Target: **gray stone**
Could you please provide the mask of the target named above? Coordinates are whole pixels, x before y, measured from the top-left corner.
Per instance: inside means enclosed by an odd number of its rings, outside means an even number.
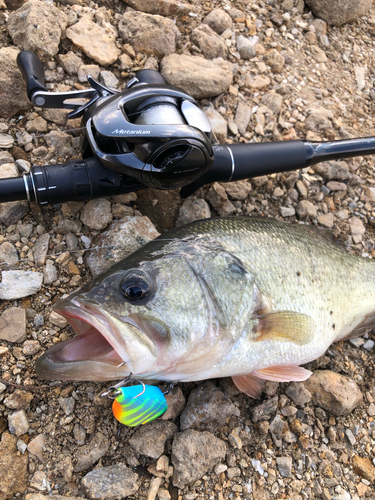
[[[172,54],[176,51],[176,44],[180,37],[180,32],[172,20],[161,16],[148,14],[129,10],[121,18],[118,25],[119,33],[125,43],[130,43],[133,47],[136,53],[141,53],[161,58],[167,55]]]
[[[334,217],[333,213],[329,213],[325,214],[322,214],[318,216],[318,222],[323,226],[329,228],[333,228],[334,224]]]
[[[125,54],[121,54],[119,57],[119,69],[122,71],[126,71],[133,67],[133,61],[131,57],[129,55]]]
[[[275,413],[278,405],[278,397],[274,396],[263,403],[255,407],[251,411],[251,415],[253,423],[265,420],[269,420],[272,414]]]
[[[279,114],[281,110],[283,102],[283,97],[279,94],[275,92],[265,94],[262,98],[262,103],[266,105],[275,115]]]
[[[57,234],[61,234],[66,235],[70,233],[76,233],[80,231],[82,226],[81,222],[80,222],[76,220],[68,219],[64,219],[59,221],[57,226],[54,229]]]
[[[88,443],[80,448],[78,450],[75,454],[76,464],[74,470],[76,472],[80,472],[89,469],[93,465],[108,452],[110,444],[108,438],[101,433],[100,432],[96,432]]]
[[[9,226],[15,224],[23,218],[29,210],[29,204],[26,202],[22,202],[16,201],[14,202],[0,203],[0,224],[3,224],[8,227]]]
[[[205,200],[201,198],[195,198],[191,197],[186,199],[180,208],[178,217],[176,222],[176,226],[186,224],[195,220],[203,219],[211,217],[211,212],[209,206]]]
[[[65,125],[67,122],[67,116],[69,112],[69,110],[59,109],[43,109],[42,114],[43,118],[48,121],[54,123],[58,125]]]
[[[151,240],[160,235],[154,226],[147,217],[142,217],[138,216],[134,217],[130,216],[111,224],[108,229],[95,238],[92,242],[93,250],[89,250],[85,256],[85,262],[94,276],[106,270],[114,264],[132,253]]]
[[[324,114],[318,113],[313,113],[308,116],[308,117],[305,122],[305,126],[306,130],[309,130],[316,133],[320,133],[320,132],[330,128],[332,127],[332,125],[330,121]]]
[[[107,87],[112,88],[117,88],[119,81],[115,75],[110,71],[105,70],[100,72],[100,77],[99,79],[102,84]]]
[[[251,107],[246,104],[240,101],[237,107],[235,116],[234,121],[238,128],[239,134],[244,135],[246,131],[250,121],[252,114]]]
[[[40,343],[36,340],[26,340],[23,345],[22,351],[24,355],[33,355],[37,353],[40,349],[41,348]]]
[[[245,181],[239,181],[227,183],[223,185],[224,188],[228,196],[232,199],[241,201],[245,200],[251,191],[252,187],[249,181],[243,180]]]
[[[0,339],[5,340],[9,342],[15,342],[19,343],[24,341],[26,338],[26,314],[24,308],[11,307],[4,311],[0,318]]]
[[[14,160],[11,154],[7,151],[0,151],[0,165],[9,164],[9,163],[13,163]],[[1,76],[0,78],[0,86],[1,84]],[[3,49],[0,49],[0,56],[1,54],[1,50]]]
[[[220,35],[227,29],[231,29],[233,24],[231,17],[224,10],[220,8],[213,9],[204,19],[202,23],[208,24],[214,31]]]
[[[213,59],[219,57],[226,58],[228,54],[228,49],[225,40],[220,36],[206,24],[202,24],[194,29],[191,34],[191,41],[200,49],[202,54],[208,59]]]
[[[79,68],[78,73],[78,81],[82,83],[87,82],[87,76],[90,76],[89,75],[96,80],[99,78],[100,71],[100,67],[96,65],[92,64],[87,64],[89,65],[83,65]]]
[[[99,468],[92,471],[82,478],[82,484],[84,491],[88,498],[93,499],[107,500],[123,499],[136,493],[139,487],[137,483],[138,475],[125,466],[124,464],[119,463],[113,466]]]
[[[8,149],[13,147],[14,143],[14,139],[10,134],[0,133],[0,148],[3,148]],[[7,174],[6,177],[9,177]]]
[[[182,488],[188,484],[201,478],[207,472],[213,469],[226,455],[226,443],[209,432],[199,432],[192,429],[176,434],[172,446],[172,451],[171,460],[174,469],[173,476],[173,483],[175,487]]]
[[[82,17],[78,22],[70,27],[66,31],[66,36],[89,57],[102,66],[106,66],[114,63],[120,54],[120,52],[115,43],[116,39],[115,31],[103,27],[95,23],[86,17]]]
[[[0,245],[0,263],[4,263],[10,266],[18,262],[18,254],[16,249],[12,244],[8,242],[5,242]]]
[[[237,36],[236,46],[238,51],[240,55],[241,59],[246,60],[251,59],[256,56],[256,45],[259,41],[259,37],[255,37],[247,38],[242,35]]]
[[[179,416],[183,410],[186,404],[186,400],[181,388],[177,386],[173,388],[171,392],[165,396],[167,401],[168,409],[161,417],[162,420],[166,420],[173,419]]]
[[[80,218],[84,225],[85,225],[91,229],[98,230],[102,230],[111,222],[113,218],[111,210],[111,203],[107,200],[103,198],[89,201],[84,207],[81,213]]]
[[[53,264],[53,260],[46,260],[46,264],[43,273],[43,283],[46,285],[50,285],[54,283],[57,279],[57,272],[56,268]]]
[[[281,216],[284,217],[290,217],[295,215],[295,209],[292,207],[279,207],[279,211]]]
[[[86,432],[84,428],[78,423],[74,424],[73,433],[76,444],[80,445],[84,445],[85,444],[86,436]]]
[[[23,409],[12,412],[8,416],[8,424],[10,433],[14,435],[19,436],[26,433],[29,429],[29,423],[25,411]]]
[[[369,10],[372,5],[372,0],[306,0],[307,5],[311,8],[315,16],[325,21],[330,25],[339,26],[352,21],[365,14]]]
[[[229,201],[226,193],[224,188],[218,183],[214,183],[209,190],[207,195],[207,199],[220,216],[225,216],[233,214],[237,211],[236,210],[232,203]]]
[[[269,66],[270,66],[273,73],[281,73],[285,64],[285,58],[281,55],[279,51],[275,49],[269,49],[264,56],[264,62]]]
[[[56,312],[54,311],[53,310],[50,314],[49,319],[50,323],[60,328],[65,328],[63,327],[67,326],[68,322],[65,318]]]
[[[0,285],[0,299],[7,300],[11,300],[25,297],[37,293],[41,288],[43,279],[43,275],[39,272],[27,271],[2,271],[2,282]]]
[[[172,54],[164,57],[161,63],[161,73],[169,84],[177,86],[184,89],[193,97],[198,99],[212,97],[216,96],[228,90],[233,80],[233,71],[232,66],[229,62],[222,59],[207,60],[202,57],[176,54]]]
[[[310,50],[314,59],[318,62],[321,63],[323,63],[327,62],[328,59],[324,51],[321,49],[316,45],[311,45],[310,48]]]
[[[4,405],[8,408],[14,410],[18,410],[26,408],[29,405],[33,398],[33,394],[29,392],[21,390],[15,390],[14,392],[4,399]]]
[[[82,64],[82,59],[75,54],[74,52],[70,51],[66,54],[60,54],[58,55],[58,59],[62,67],[69,75],[73,75],[78,73],[79,68]]]
[[[25,4],[19,9],[9,15],[8,22],[8,29],[14,43],[23,50],[28,50],[34,52],[42,61],[47,60],[54,56],[58,53],[60,40],[61,36],[67,25],[67,17],[63,11],[48,3],[31,0]]]
[[[61,407],[66,415],[68,416],[72,414],[74,410],[75,404],[75,399],[72,397],[68,397],[64,398],[60,397],[58,400]]]
[[[292,458],[290,457],[276,457],[276,462],[279,472],[282,477],[291,477],[292,467]]]
[[[49,246],[50,235],[48,233],[44,233],[38,238],[33,248],[33,250],[34,262],[37,267],[42,266],[45,264]]]
[[[187,14],[194,11],[195,7],[189,3],[176,1],[177,0],[154,0],[151,2],[148,0],[123,0],[126,4],[130,5],[134,9],[139,11],[146,12],[152,14],[158,14],[162,16],[170,17],[182,14]]]
[[[21,77],[16,63],[16,59],[19,52],[20,51],[13,47],[2,47],[0,50],[0,65],[1,69],[0,76],[0,117],[5,118],[10,118],[19,111],[28,109],[31,105],[26,93],[26,85]],[[13,161],[12,157],[9,161]]]
[[[58,153],[59,156],[71,156],[76,152],[72,146],[72,136],[64,132],[56,131],[52,131],[47,134],[45,134],[43,138],[46,143],[50,148],[53,147]]]
[[[211,382],[208,381],[195,389],[191,392],[185,408],[180,417],[180,430],[186,430],[192,428],[201,431],[205,431],[214,432],[225,424],[227,420],[233,413],[235,408],[229,398],[225,397],[224,393]]]
[[[349,169],[348,164],[344,161],[326,161],[328,162],[323,162],[313,166],[314,171],[319,174],[327,181],[335,180],[338,181],[342,181],[346,180],[349,176]]]
[[[312,394],[313,402],[322,408],[337,416],[345,415],[349,413],[362,401],[363,397],[358,385],[352,380],[337,373],[327,370],[316,370],[313,374],[304,384],[308,391]]]
[[[165,444],[167,440],[173,437],[177,430],[177,426],[173,423],[168,421],[157,420],[141,426],[129,440],[129,444],[134,448],[137,453],[156,459],[160,457],[164,452]]]
[[[206,107],[204,111],[208,118],[210,122],[212,127],[212,131],[218,142],[222,143],[226,140],[227,136],[227,121],[223,118],[221,114],[212,107]]]
[[[311,401],[312,396],[310,392],[306,388],[303,383],[299,382],[291,382],[285,390],[285,394],[298,406],[303,406],[307,403]]]

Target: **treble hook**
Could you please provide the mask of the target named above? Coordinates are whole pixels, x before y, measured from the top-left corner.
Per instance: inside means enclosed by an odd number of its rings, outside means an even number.
[[[137,382],[141,384],[143,389],[142,390],[138,395],[133,397],[132,399],[135,399],[141,396],[145,392],[146,388],[145,384],[141,381],[137,379],[132,379],[132,373],[129,374],[129,375],[116,384],[108,388],[109,389],[100,396],[102,397],[106,396],[110,399],[116,399],[122,393],[118,389],[124,386],[125,386],[131,381]]]

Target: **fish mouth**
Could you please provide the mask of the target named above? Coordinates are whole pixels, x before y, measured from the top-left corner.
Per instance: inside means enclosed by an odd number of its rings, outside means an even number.
[[[61,301],[54,308],[56,312],[65,318],[79,335],[57,344],[48,350],[36,361],[36,372],[39,378],[50,380],[102,381],[123,378],[130,373],[139,374],[146,371],[157,357],[158,350],[156,345],[140,327],[138,322],[133,318],[117,318],[105,312],[93,304],[87,303],[74,298]]]

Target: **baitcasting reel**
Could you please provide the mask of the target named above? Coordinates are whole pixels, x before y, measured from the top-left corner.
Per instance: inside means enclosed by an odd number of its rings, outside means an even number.
[[[81,139],[82,160],[73,160],[57,165],[34,165],[29,172],[21,177],[0,179],[0,202],[23,200],[34,201],[40,205],[55,204],[70,201],[81,201],[135,191],[147,187],[166,189],[181,187],[180,196],[187,197],[206,184],[213,182],[230,182],[268,174],[299,169],[324,161],[371,154],[375,154],[375,137],[328,142],[286,141],[282,142],[248,143],[211,146],[211,124],[192,97],[180,89],[166,84],[161,74],[153,70],[142,70],[128,83],[125,91],[107,88],[88,76],[90,88],[71,92],[47,92],[44,85],[44,73],[42,64],[36,55],[28,51],[22,51],[17,58],[17,63],[27,84],[28,97],[36,107],[70,109],[69,118],[82,117],[83,131]]]

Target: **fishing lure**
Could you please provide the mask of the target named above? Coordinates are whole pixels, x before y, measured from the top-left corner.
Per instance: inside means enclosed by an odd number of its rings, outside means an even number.
[[[167,409],[167,402],[165,396],[171,389],[169,386],[164,393],[156,386],[145,385],[143,382],[137,381],[142,385],[124,386],[132,380],[130,375],[128,377],[117,384],[109,388],[102,396],[106,396],[114,400],[112,406],[113,415],[121,424],[132,427],[139,425],[145,424],[155,419],[165,413]]]

